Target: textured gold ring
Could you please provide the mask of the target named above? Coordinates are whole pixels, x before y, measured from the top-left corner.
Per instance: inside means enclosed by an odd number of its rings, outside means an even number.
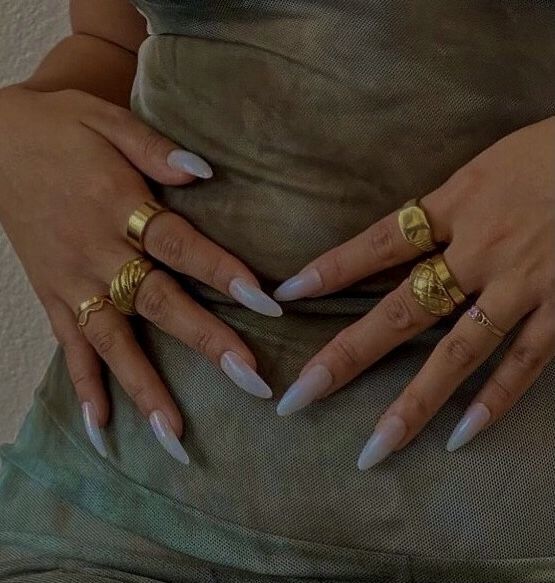
[[[455,304],[452,298],[449,294],[435,269],[434,265],[430,259],[428,259],[415,265],[411,272],[409,279],[411,292],[418,303],[430,314],[436,316],[445,316],[450,314],[455,308]]]
[[[457,305],[462,303],[466,300],[466,296],[460,289],[454,277],[448,268],[442,255],[438,254],[430,258],[436,272],[450,296]]]
[[[79,304],[79,305],[76,311],[77,317],[77,324],[81,332],[83,332],[83,328],[88,322],[90,314],[94,312],[99,311],[107,304],[113,305],[111,298],[107,295],[95,295],[89,299]]]
[[[158,214],[165,211],[170,211],[170,209],[162,206],[154,201],[146,201],[131,214],[128,220],[127,229],[127,239],[134,247],[140,251],[144,251],[144,242],[143,242],[146,229],[151,219]]]
[[[424,211],[419,205],[418,199],[411,199],[405,203],[398,213],[398,221],[401,232],[405,240],[419,249],[424,252],[433,251],[436,247],[433,237],[431,227]]]
[[[112,280],[110,286],[110,296],[115,307],[122,313],[126,315],[133,315],[137,314],[134,305],[135,297],[139,287],[146,276],[153,268],[153,263],[143,256],[139,256],[128,261],[122,265],[115,276]]]
[[[499,337],[502,338],[507,334],[495,326],[493,323],[485,313],[478,305],[474,304],[466,313],[470,318],[478,324],[488,329],[490,332]]]

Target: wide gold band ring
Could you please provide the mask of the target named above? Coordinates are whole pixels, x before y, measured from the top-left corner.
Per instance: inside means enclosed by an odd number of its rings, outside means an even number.
[[[143,242],[146,229],[151,219],[158,214],[170,210],[154,201],[146,201],[131,214],[128,220],[127,227],[127,240],[137,249],[142,252],[144,251],[144,242]]]
[[[115,276],[112,280],[110,286],[110,296],[115,307],[122,313],[126,315],[133,315],[137,314],[134,305],[135,296],[142,282],[146,276],[153,268],[153,263],[143,256],[139,256],[128,261],[122,265]]]
[[[81,333],[88,322],[90,314],[94,312],[99,311],[107,304],[113,305],[111,298],[107,295],[95,295],[81,303],[79,305],[76,311],[77,319],[77,324]]]
[[[490,332],[499,337],[502,338],[506,336],[506,332],[503,331],[493,324],[493,323],[485,313],[478,305],[474,304],[466,313],[473,321],[489,330]]]
[[[405,203],[398,213],[398,221],[401,232],[406,241],[424,252],[433,251],[436,247],[433,237],[431,227],[424,211],[419,205],[418,199],[411,199]]]
[[[415,265],[409,277],[410,289],[417,302],[430,314],[436,316],[447,316],[454,310],[456,305],[463,302],[466,298],[454,279],[441,255],[437,255]]]

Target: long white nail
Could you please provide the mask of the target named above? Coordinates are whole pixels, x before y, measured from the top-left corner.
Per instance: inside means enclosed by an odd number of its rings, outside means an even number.
[[[192,175],[206,179],[213,177],[213,171],[209,164],[199,156],[193,153],[183,149],[175,149],[170,152],[167,157],[167,165],[174,169],[184,171]]]
[[[382,421],[376,429],[364,447],[359,457],[357,465],[360,470],[365,470],[381,462],[391,454],[404,437],[407,431],[406,425],[402,418],[396,415],[391,415]]]
[[[293,413],[303,408],[311,403],[318,397],[322,395],[332,384],[333,378],[328,368],[320,364],[317,364],[309,369],[291,385],[283,396],[279,403],[276,411],[279,416],[285,416]]]
[[[273,293],[274,298],[281,301],[285,301],[297,299],[315,293],[323,287],[323,283],[319,272],[313,267],[290,278],[281,284]]]
[[[230,351],[225,351],[220,358],[220,365],[224,373],[241,388],[252,395],[263,398],[272,398],[272,392],[270,388],[263,380],[237,353]]]
[[[469,407],[453,431],[448,441],[446,448],[449,452],[453,452],[467,443],[480,432],[490,419],[491,414],[488,408],[483,403],[475,403]]]
[[[149,417],[149,421],[157,439],[168,453],[177,460],[184,464],[189,464],[189,457],[177,437],[170,425],[168,420],[164,413],[158,410],[154,410]]]
[[[96,450],[102,457],[107,458],[108,454],[99,428],[97,411],[94,405],[90,402],[86,401],[81,404],[83,419],[87,435],[88,435],[89,439]]]
[[[248,282],[242,278],[237,278],[232,279],[228,288],[230,295],[240,303],[253,310],[264,315],[278,317],[283,314],[281,307],[270,297],[259,288]]]

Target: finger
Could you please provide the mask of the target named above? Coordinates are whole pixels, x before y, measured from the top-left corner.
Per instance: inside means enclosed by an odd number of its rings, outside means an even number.
[[[448,334],[443,337],[419,372],[394,402],[381,417],[374,432],[361,453],[358,464],[360,469],[366,469],[382,461],[393,451],[400,450],[416,436],[462,382],[488,358],[501,342],[501,338],[473,320],[465,313]],[[518,298],[519,294],[508,296],[502,293],[506,285],[490,285],[479,297],[477,303],[501,330],[508,331],[524,316],[525,312]]]
[[[386,296],[369,312],[362,318],[339,333],[303,367],[298,379],[291,385],[278,405],[277,414],[287,415],[299,410],[315,400],[324,398],[336,391],[394,348],[437,322],[438,318],[427,313],[413,298],[408,278],[401,285]]]
[[[89,112],[82,114],[80,122],[103,136],[112,144],[135,166],[152,178],[161,183],[171,185],[183,184],[192,180],[196,177],[207,179],[212,177],[213,173],[209,164],[201,157],[184,149],[149,125],[144,122],[135,114],[126,108],[103,101],[94,104]]]
[[[88,436],[93,446],[102,457],[107,457],[107,450],[100,429],[107,424],[109,413],[109,405],[101,374],[100,359],[88,341],[79,331],[77,324],[76,316],[69,306],[60,301],[55,308],[48,310],[54,334],[63,349],[70,377],[81,405],[84,424]]]
[[[252,353],[233,330],[210,312],[192,300],[170,275],[160,270],[151,270],[144,279],[137,292],[135,299],[135,309],[143,316],[161,329],[208,358],[211,362],[220,367],[225,374],[242,389],[253,395],[264,398],[269,398],[273,395],[271,389],[256,372],[256,360]]]
[[[145,250],[151,255],[175,270],[191,276],[227,295],[232,297],[245,306],[261,314],[277,317],[283,314],[281,307],[270,297],[261,290],[256,278],[242,262],[200,233],[183,218],[174,213],[164,212],[153,217],[149,223],[144,235]]]
[[[511,409],[533,384],[546,366],[555,355],[555,328],[554,307],[545,304],[534,311],[527,319],[518,335],[511,345],[493,374],[476,396],[450,437],[447,447],[448,451],[453,451],[466,444],[477,434],[497,421]]]
[[[353,238],[323,254],[303,268],[298,274],[282,283],[274,292],[274,297],[279,300],[291,300],[306,296],[315,297],[328,294],[346,287],[359,280],[379,272],[387,268],[406,262],[422,254],[420,250],[404,239],[399,223],[399,209],[381,219]],[[420,200],[420,206],[424,209],[431,226],[435,241],[446,241],[448,236],[446,226],[435,209],[435,197],[427,198]]]

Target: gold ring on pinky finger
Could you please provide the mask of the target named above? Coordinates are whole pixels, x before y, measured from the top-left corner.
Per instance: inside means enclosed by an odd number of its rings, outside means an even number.
[[[153,217],[161,212],[170,211],[170,209],[162,206],[154,201],[146,201],[137,208],[130,216],[128,220],[126,237],[128,242],[132,244],[137,249],[142,252],[144,251],[144,245],[143,241],[145,232],[148,224]]]
[[[436,247],[433,237],[431,227],[424,211],[419,205],[419,201],[415,198],[406,202],[400,210],[398,216],[398,221],[401,232],[406,241],[424,252],[433,251]]]
[[[415,265],[412,270],[409,278],[410,288],[413,295],[417,302],[430,314],[436,316],[447,316],[454,310],[455,304],[452,298],[447,291],[444,284],[440,278],[431,260],[428,259]]]
[[[506,332],[504,332],[494,325],[487,315],[485,313],[478,305],[474,304],[466,313],[470,318],[478,324],[488,329],[490,332],[499,337],[502,338],[506,336]]]
[[[139,256],[128,261],[122,265],[115,276],[112,280],[110,286],[110,296],[114,305],[119,311],[125,315],[133,315],[138,314],[134,306],[134,302],[136,294],[140,285],[146,276],[153,268],[153,263],[143,256]]]
[[[76,311],[77,317],[77,324],[79,329],[83,334],[83,328],[88,323],[89,315],[94,312],[99,311],[107,304],[113,305],[111,298],[107,295],[95,295],[89,299],[79,304],[79,305]]]

